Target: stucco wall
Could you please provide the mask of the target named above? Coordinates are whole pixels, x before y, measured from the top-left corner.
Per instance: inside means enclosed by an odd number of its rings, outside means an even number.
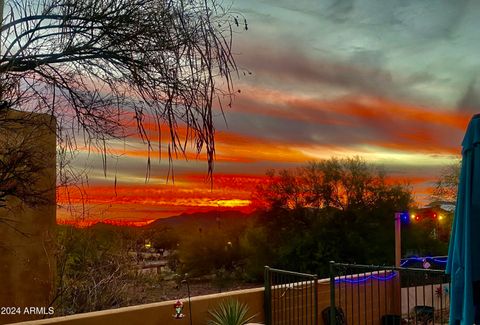
[[[37,307],[48,306],[52,299],[54,287],[55,261],[53,256],[54,240],[54,229],[56,213],[55,202],[55,184],[56,140],[54,130],[55,122],[50,116],[36,114],[34,115],[11,111],[2,116],[1,131],[2,138],[0,141],[1,145],[16,145],[16,141],[24,141],[29,144],[29,149],[35,152],[40,157],[41,171],[31,178],[34,187],[40,191],[45,201],[40,206],[30,207],[14,197],[8,197],[5,208],[0,208],[0,277],[1,281],[0,290],[0,307]],[[39,319],[38,315],[6,315],[0,313],[0,324],[25,319]]]
[[[44,324],[67,325],[93,325],[116,324],[141,325],[186,325],[190,325],[188,299],[183,299],[184,305],[184,312],[186,316],[182,319],[173,319],[175,301],[169,301],[135,306],[103,311],[80,314],[69,316],[53,318],[37,321],[15,323],[18,325],[39,325]],[[191,299],[192,315],[192,324],[198,325],[207,323],[208,317],[208,310],[218,305],[221,301],[231,299],[236,299],[247,304],[250,311],[249,315],[257,314],[253,322],[263,322],[264,318],[263,306],[264,292],[264,288],[256,288],[209,295],[192,297]]]
[[[178,320],[173,318],[175,301],[171,301],[127,307],[111,310],[101,311],[47,319],[38,321],[18,323],[16,325],[40,325],[44,324],[67,325],[93,325],[116,324],[147,325],[190,324],[188,300],[183,298],[185,318]],[[391,301],[393,292],[393,283],[380,283],[376,281],[370,281],[366,284],[337,286],[336,291],[337,303],[342,300],[342,306],[347,317],[347,323],[352,324],[362,320],[369,324],[379,324],[383,315],[392,313]],[[211,295],[192,297],[192,324],[197,325],[207,324],[208,317],[208,310],[215,307],[223,300],[235,299],[248,304],[251,314],[257,314],[252,322],[263,323],[265,318],[264,311],[264,288],[256,288]],[[287,325],[292,322],[310,323],[312,319],[307,320],[305,314],[294,316],[291,302],[295,302],[296,308],[301,305],[312,307],[312,300],[302,300],[297,290],[289,290],[287,294],[283,294],[281,305],[277,303],[274,309],[275,324],[283,324]],[[330,305],[330,286],[328,278],[318,281],[318,316],[319,324],[324,324],[321,312]],[[284,291],[284,287],[278,289]],[[348,306],[344,302],[348,302]]]

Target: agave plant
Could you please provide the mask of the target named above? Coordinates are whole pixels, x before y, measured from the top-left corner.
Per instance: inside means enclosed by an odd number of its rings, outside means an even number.
[[[206,323],[209,325],[243,325],[251,321],[256,315],[247,316],[248,312],[248,305],[241,303],[237,300],[228,300],[223,302],[221,302],[215,309],[207,311],[212,318]]]

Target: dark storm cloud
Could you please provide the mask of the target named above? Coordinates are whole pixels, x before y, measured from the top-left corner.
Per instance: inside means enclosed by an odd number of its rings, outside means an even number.
[[[262,85],[268,82],[270,86],[292,91],[306,89],[310,92],[318,91],[323,92],[327,89],[335,89],[341,92],[346,92],[377,97],[381,97],[410,102],[422,101],[422,96],[411,90],[418,84],[428,84],[436,81],[436,77],[426,72],[420,72],[402,76],[395,76],[383,66],[386,60],[382,51],[358,50],[352,51],[349,60],[340,60],[335,58],[319,57],[312,57],[302,52],[300,47],[279,48],[275,45],[264,44],[255,46],[251,51],[257,54],[240,58],[242,66],[246,66],[252,72],[252,76],[248,76],[246,80],[252,83],[261,81]]]
[[[480,112],[480,84],[477,79],[471,81],[467,88],[463,97],[459,100],[458,107],[459,111],[474,114]]]
[[[392,99],[453,108],[464,94],[465,86],[475,73],[480,73],[480,35],[477,31],[480,18],[480,2],[472,0],[449,1],[445,0],[301,0],[297,1],[281,0],[277,1],[269,0],[260,1],[238,0],[240,4],[250,5],[252,25],[256,25],[255,35],[246,38],[245,47],[242,40],[242,55],[238,60],[257,77],[254,82],[270,83],[274,87],[288,87],[280,82],[291,82],[290,87],[312,90],[313,84],[334,86],[348,90],[386,97]],[[261,14],[269,16],[268,23],[264,23]]]
[[[318,85],[325,84],[339,86],[343,88],[368,91],[370,93],[379,93],[390,92],[388,85],[392,85],[392,79],[390,73],[384,73],[378,70],[357,67],[329,60],[311,60],[295,49],[288,52],[279,50],[275,52],[259,51],[257,56],[250,58],[250,61],[243,61],[254,73],[258,77],[276,78],[290,82],[293,84],[297,83],[314,83]],[[387,87],[380,86],[378,85],[387,85]]]

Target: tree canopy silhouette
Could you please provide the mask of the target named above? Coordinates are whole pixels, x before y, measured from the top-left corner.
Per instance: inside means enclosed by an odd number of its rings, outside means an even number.
[[[390,181],[382,167],[368,163],[360,157],[332,158],[325,160],[311,162],[295,169],[286,169],[268,172],[266,180],[259,184],[252,196],[253,205],[261,209],[255,227],[247,230],[242,242],[249,258],[246,262],[246,268],[253,278],[258,278],[266,262],[275,267],[324,275],[328,275],[328,262],[332,260],[368,264],[393,263],[394,231],[394,212],[408,210],[413,204],[413,196],[409,185]]]
[[[206,152],[208,164],[208,173],[212,174],[215,148],[214,104],[222,108],[231,104],[234,92],[232,77],[238,71],[232,52],[232,37],[235,29],[246,28],[246,20],[214,0],[39,0],[6,0],[3,21],[1,25],[0,62],[0,107],[25,111],[46,113],[56,117],[58,138],[61,146],[76,150],[80,138],[89,146],[96,146],[105,153],[107,140],[124,136],[135,132],[148,147],[148,167],[150,163],[150,152],[155,149],[152,140],[158,140],[158,151],[162,149],[161,140],[168,137],[168,157],[186,153],[188,144],[192,144],[197,153]]]
[[[449,202],[455,204],[457,197],[457,193],[460,175],[461,165],[461,159],[449,165],[445,166],[442,170],[441,174],[435,182],[435,186],[432,191],[430,199],[433,201],[444,201]]]

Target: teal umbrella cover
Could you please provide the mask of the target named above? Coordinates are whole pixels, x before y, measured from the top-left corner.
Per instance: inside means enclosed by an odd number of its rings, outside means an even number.
[[[450,240],[446,273],[451,275],[450,318],[450,325],[474,325],[475,315],[475,308],[479,307],[474,305],[473,282],[480,281],[480,114],[476,114],[471,120],[462,143],[462,162],[454,220]],[[477,318],[480,316],[477,311]]]

